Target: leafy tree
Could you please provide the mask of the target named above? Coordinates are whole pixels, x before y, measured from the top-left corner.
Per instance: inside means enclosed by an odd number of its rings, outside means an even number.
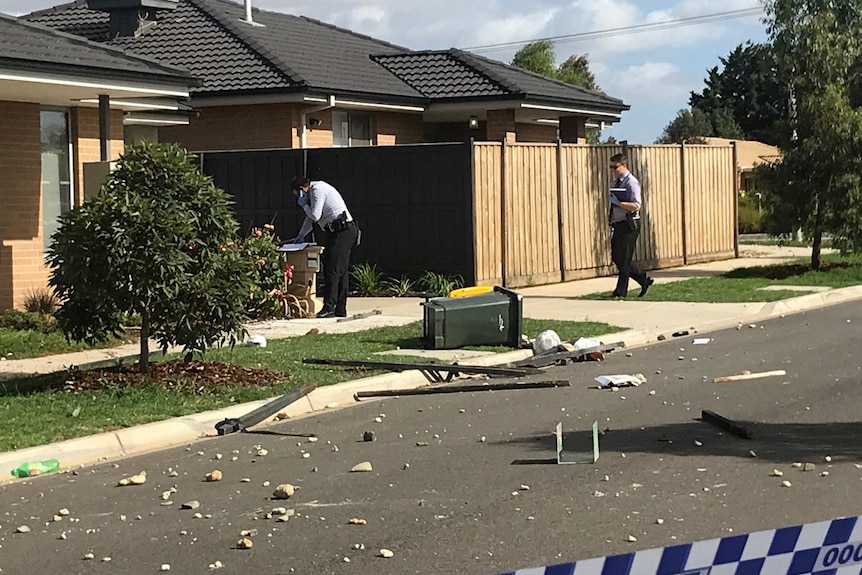
[[[587,55],[572,55],[560,65],[556,72],[556,78],[561,81],[593,91],[600,91],[594,75],[589,67],[589,61]]]
[[[676,118],[665,127],[661,136],[656,142],[659,144],[674,144],[689,143],[694,144],[705,143],[704,138],[713,135],[713,129],[712,124],[707,116],[700,110],[696,108],[692,110],[683,109],[678,112]]]
[[[824,232],[832,232],[834,244],[845,249],[862,248],[862,196],[859,151],[862,147],[862,110],[853,107],[851,86],[859,84],[858,65],[862,51],[858,30],[862,24],[862,2],[858,0],[764,0],[768,29],[774,49],[779,76],[789,78],[793,99],[789,137],[781,143],[784,159],[771,170],[772,178],[768,205],[773,215],[779,210],[797,221],[804,234],[812,240],[811,267],[816,270],[821,266],[820,251]]]
[[[520,68],[551,78],[557,78],[556,56],[554,44],[551,40],[540,40],[525,45],[515,54],[511,64]]]
[[[777,146],[786,128],[789,102],[789,91],[787,77],[779,71],[771,44],[753,44],[749,42],[734,48],[727,57],[720,57],[721,69],[717,66],[710,69],[704,82],[705,86],[701,92],[691,92],[689,103],[691,107],[702,110],[713,122],[714,136],[730,138],[744,137]],[[727,120],[728,115],[737,126],[732,126]]]
[[[237,223],[230,209],[228,196],[195,168],[192,155],[178,145],[144,143],[128,148],[100,193],[63,217],[49,249],[50,283],[63,304],[55,316],[69,339],[95,344],[121,332],[124,313],[141,315],[140,371],[149,371],[149,337],[155,338],[163,351],[176,344],[183,347],[188,361],[194,353],[228,341],[232,346],[242,333],[244,301],[250,293],[250,268],[236,244]]]

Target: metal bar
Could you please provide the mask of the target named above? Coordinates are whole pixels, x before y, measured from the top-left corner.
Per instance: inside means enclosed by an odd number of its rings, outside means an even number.
[[[293,390],[282,396],[277,398],[245,415],[238,418],[228,418],[216,424],[215,427],[219,436],[227,435],[233,433],[245,430],[259,423],[298,400],[317,388],[317,384],[313,383],[305,385],[301,388]]]
[[[111,128],[110,127],[110,96],[105,94],[98,95],[99,109],[99,127],[100,149],[100,161],[107,162],[110,158]]]
[[[739,258],[740,254],[739,241],[739,181],[740,173],[738,161],[738,149],[737,142],[731,142],[732,147],[733,167],[733,194],[734,200],[733,209],[734,231],[734,250],[735,258]]]
[[[567,360],[577,361],[593,353],[601,353],[610,352],[618,348],[625,347],[624,343],[620,342],[613,344],[607,344],[570,352],[554,352],[541,354],[508,364],[509,367],[520,368],[540,368],[555,365],[558,361]]]
[[[739,425],[735,422],[720,415],[712,411],[707,410],[703,410],[701,418],[705,422],[718,427],[738,437],[745,439],[753,439],[753,435],[751,431]]]
[[[445,386],[425,387],[410,389],[370,391],[354,393],[354,398],[357,402],[362,399],[382,397],[405,396],[470,392],[485,391],[502,391],[513,390],[570,387],[570,381],[559,380],[561,381],[547,381],[518,383],[508,382],[504,383],[474,384],[451,386]]]
[[[368,312],[354,314],[350,316],[338,319],[337,323],[350,321],[362,319],[372,316],[377,315],[382,315],[382,309],[375,309]]]
[[[377,369],[399,372],[413,370],[422,370],[440,372],[471,374],[482,374],[492,376],[518,377],[540,373],[538,370],[532,370],[528,367],[493,367],[466,365],[426,363],[368,361],[368,360],[326,359],[305,358],[301,361],[306,364]]]

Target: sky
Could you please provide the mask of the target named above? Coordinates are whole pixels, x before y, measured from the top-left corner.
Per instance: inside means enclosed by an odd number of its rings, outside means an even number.
[[[468,48],[605,30],[758,7],[759,0],[283,0],[251,0],[256,8],[312,17],[412,49]],[[601,90],[631,106],[620,122],[602,133],[635,144],[653,143],[680,109],[688,107],[689,92],[702,90],[708,69],[720,64],[719,59],[747,41],[761,42],[766,39],[765,26],[757,15],[750,17],[712,22],[656,31],[626,33],[598,39],[558,42],[555,49],[559,63],[571,55],[586,54]],[[0,0],[0,12],[17,15],[63,3],[55,0]],[[493,51],[475,50],[482,55],[509,63],[518,47]]]

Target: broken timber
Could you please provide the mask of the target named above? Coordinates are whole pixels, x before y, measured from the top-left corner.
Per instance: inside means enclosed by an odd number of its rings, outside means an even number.
[[[720,415],[712,411],[707,410],[703,410],[701,418],[704,422],[709,423],[726,431],[738,437],[745,439],[753,439],[753,434],[748,429],[741,426],[735,422]]]
[[[713,378],[713,383],[721,383],[756,379],[786,375],[786,370],[774,370],[776,371],[771,371],[755,373],[751,373]]]
[[[520,382],[474,384],[451,386],[423,387],[411,389],[402,389],[358,392],[354,394],[354,399],[358,401],[370,398],[418,395],[454,393],[488,391],[504,391],[513,390],[570,387],[570,381],[546,381],[518,383]]]
[[[558,347],[548,352],[507,364],[511,367],[523,367],[538,368],[547,367],[553,365],[564,365],[569,361],[575,362],[584,361],[591,358],[594,354],[602,354],[606,352],[611,352],[618,348],[624,348],[626,343],[618,342],[619,343],[606,344],[574,351],[558,351]]]
[[[301,388],[293,390],[282,396],[273,400],[249,413],[238,418],[227,418],[215,425],[218,435],[221,436],[243,431],[259,423],[303,397],[315,389],[317,384],[312,383],[306,385]]]
[[[473,375],[486,375],[490,377],[520,377],[537,374],[539,370],[525,366],[517,368],[509,367],[494,367],[448,364],[413,362],[390,362],[359,360],[303,358],[303,364],[325,365],[371,369],[378,369],[399,372],[414,370],[422,371],[430,381],[436,383],[445,381],[450,383],[458,374]],[[444,378],[443,373],[447,374]]]
[[[372,316],[377,315],[382,315],[382,309],[374,309],[370,311],[362,313],[354,314],[350,316],[338,319],[337,323],[362,319]]]

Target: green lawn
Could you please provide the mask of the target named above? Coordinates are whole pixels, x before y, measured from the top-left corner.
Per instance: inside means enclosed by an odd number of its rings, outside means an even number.
[[[780,291],[765,291],[760,288],[771,286],[807,286],[839,288],[862,284],[862,254],[854,254],[846,256],[828,255],[823,257],[824,270],[811,272],[808,260],[793,261],[787,264],[736,269],[719,276],[685,280],[674,282],[655,284],[641,301],[668,302],[666,301],[719,303],[744,302],[768,302],[804,295],[805,292],[784,290]],[[638,287],[633,282],[628,300],[637,300]],[[589,294],[582,299],[604,299],[608,293]]]
[[[347,334],[322,334],[270,341],[266,348],[238,346],[233,349],[216,350],[207,354],[205,360],[230,363],[247,367],[272,369],[286,374],[284,383],[266,387],[224,386],[195,396],[183,391],[182,385],[169,390],[155,384],[140,388],[122,388],[106,383],[105,390],[69,393],[61,390],[67,374],[0,382],[0,451],[12,450],[180,416],[249,401],[272,397],[309,382],[323,386],[371,375],[371,372],[301,364],[301,359],[310,357],[409,361],[406,357],[380,356],[374,354],[401,348],[418,348],[422,325],[418,322],[400,327],[388,327]],[[625,329],[601,323],[533,320],[524,318],[523,331],[532,338],[545,329],[554,329],[564,340],[612,333]],[[493,351],[510,351],[506,348],[487,348]]]
[[[64,335],[60,332],[46,333],[28,330],[16,330],[4,328],[0,328],[0,356],[9,360],[30,358],[77,351],[120,345],[131,341],[114,340],[102,346],[92,346],[67,342]]]

